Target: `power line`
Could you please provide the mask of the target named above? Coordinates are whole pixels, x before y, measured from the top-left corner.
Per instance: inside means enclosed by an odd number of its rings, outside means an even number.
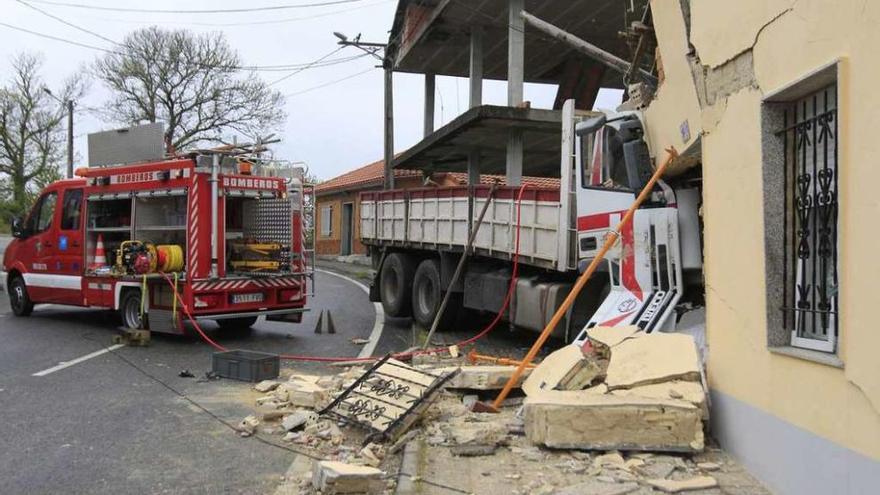
[[[293,64],[284,64],[263,66],[255,65],[246,66],[238,65],[233,65],[225,66],[206,64],[197,64],[206,68],[226,68],[230,70],[242,70],[276,72],[283,72],[289,70],[293,70],[298,73],[307,68],[320,68],[345,63],[365,57],[368,54],[359,54],[354,56],[342,57],[335,59],[325,60],[327,55],[315,61]],[[101,47],[85,43],[75,41],[39,32],[2,22],[0,22],[0,26],[26,33],[43,38],[60,42],[109,54],[124,55],[124,53],[116,50]],[[125,46],[118,44],[117,42],[117,46]],[[332,54],[339,50],[335,50]]]
[[[37,3],[66,7],[93,10],[121,12],[144,13],[177,14],[207,14],[238,13],[268,11],[288,10],[293,9],[317,7],[359,2],[363,0],[337,0],[318,2],[314,3],[255,7],[232,9],[208,9],[190,10],[168,9],[146,9],[115,7],[111,7],[46,0],[31,0]]]
[[[331,81],[296,92],[290,93],[283,95],[286,97],[290,97],[299,95],[329,86],[348,80],[366,73],[372,71],[376,69],[376,67],[372,67],[368,69],[342,78]]]
[[[276,80],[269,83],[268,86],[272,86],[289,78],[311,67],[327,58],[336,53],[340,51],[344,47],[339,47],[321,57],[313,62],[286,75]]]
[[[14,0],[17,2],[25,6],[57,21],[98,38],[116,45],[118,43],[114,40],[97,33],[81,27],[52,14],[32,5],[24,0]]]
[[[359,10],[373,7],[389,3],[396,0],[382,0],[377,2],[340,10],[305,16],[253,21],[214,22],[216,23],[206,22],[182,21],[176,20],[166,21],[162,21],[161,24],[168,25],[181,25],[215,27],[236,27],[256,25],[261,25],[282,24],[346,14]],[[92,19],[104,22],[114,22],[130,24],[149,25],[158,23],[154,21],[119,19],[99,17],[88,17]]]

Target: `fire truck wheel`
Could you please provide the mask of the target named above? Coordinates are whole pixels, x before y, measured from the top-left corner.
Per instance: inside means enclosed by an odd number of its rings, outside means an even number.
[[[28,295],[26,285],[24,280],[21,276],[17,276],[12,279],[8,286],[10,303],[13,313],[17,316],[27,316],[32,313],[34,305]]]
[[[120,317],[124,327],[131,329],[140,329],[145,328],[144,322],[146,315],[142,319],[141,312],[141,295],[139,290],[129,290],[123,295],[119,310]]]
[[[215,320],[221,329],[226,332],[237,333],[245,333],[250,331],[252,326],[256,323],[258,317],[247,317],[243,318],[236,318]]]
[[[432,326],[441,305],[444,293],[441,289],[439,260],[434,259],[426,259],[419,264],[414,277],[412,295],[413,317],[421,326],[427,329]],[[461,306],[461,294],[452,293],[436,330],[441,331],[449,329],[454,322]]]
[[[414,271],[414,260],[410,256],[400,253],[392,253],[387,256],[383,265],[380,277],[380,291],[383,308],[386,314],[393,317],[403,317],[411,315],[411,296]]]

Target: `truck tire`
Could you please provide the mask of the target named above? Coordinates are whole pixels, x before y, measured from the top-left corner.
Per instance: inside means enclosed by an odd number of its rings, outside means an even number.
[[[412,312],[411,303],[412,284],[414,273],[414,262],[411,256],[401,253],[392,253],[387,256],[380,275],[380,291],[383,308],[386,314],[393,317],[401,317],[410,316]]]
[[[432,326],[441,305],[445,293],[442,290],[439,261],[435,259],[426,259],[420,263],[415,273],[412,290],[412,301],[413,317],[423,328],[428,329]],[[437,332],[449,329],[455,321],[461,305],[461,294],[452,294],[438,325]]]
[[[254,316],[252,317],[222,319],[216,320],[216,321],[222,331],[237,334],[246,334],[252,329],[251,327],[255,324],[258,318]]]
[[[15,316],[28,316],[33,312],[34,305],[29,297],[24,279],[20,276],[15,276],[10,282],[8,286],[10,305]]]
[[[141,316],[141,290],[128,290],[123,294],[118,311],[124,327],[131,329],[142,329],[146,328],[145,319],[146,321],[146,314]]]

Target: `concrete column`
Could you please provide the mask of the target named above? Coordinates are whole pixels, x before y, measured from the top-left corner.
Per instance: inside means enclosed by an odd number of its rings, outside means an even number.
[[[393,107],[393,70],[390,61],[386,60],[385,64],[384,91],[384,185],[385,189],[394,189],[394,180],[392,164],[394,153],[394,130]]]
[[[468,185],[476,185],[480,184],[480,161],[481,157],[479,149],[472,149],[468,155],[468,164],[467,168],[468,180]]]
[[[469,84],[469,108],[473,108],[482,105],[483,66],[483,37],[482,28],[476,27],[471,30],[470,45],[470,61]]]
[[[524,65],[524,22],[519,13],[524,10],[524,0],[509,0],[509,18],[508,35],[509,39],[508,50],[508,106],[519,106],[523,101]]]
[[[509,7],[508,36],[509,40],[508,51],[508,106],[514,107],[523,104],[524,66],[524,22],[520,14],[524,9],[524,0],[509,0]],[[517,186],[521,184],[523,164],[523,134],[521,129],[511,129],[507,147],[506,174],[506,181],[508,186]]]
[[[425,76],[424,99],[424,137],[426,137],[434,131],[435,89],[435,74],[426,73]]]
[[[511,129],[508,140],[507,150],[506,171],[506,183],[510,186],[518,186],[521,184],[523,172],[523,133],[521,129]]]

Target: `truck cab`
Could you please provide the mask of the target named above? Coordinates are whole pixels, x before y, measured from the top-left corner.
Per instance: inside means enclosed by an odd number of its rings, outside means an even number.
[[[72,179],[55,182],[43,190],[24,219],[14,221],[12,234],[14,238],[5,251],[1,275],[4,286],[8,291],[13,312],[20,316],[30,314],[35,303],[53,303],[83,306],[81,285],[84,250],[83,243],[84,194],[85,180]]]

